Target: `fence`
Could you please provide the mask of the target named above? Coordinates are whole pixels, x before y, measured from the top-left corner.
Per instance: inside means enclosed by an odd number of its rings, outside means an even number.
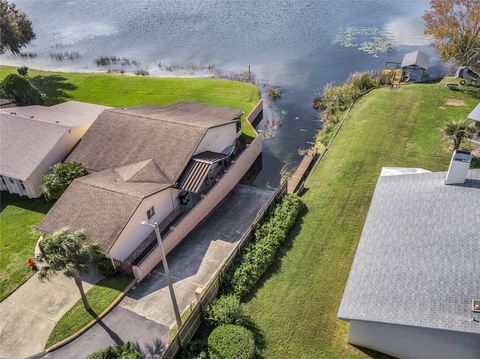
[[[283,181],[267,203],[262,208],[246,232],[242,237],[236,247],[217,270],[207,285],[201,289],[196,291],[196,302],[190,307],[191,312],[163,354],[161,359],[168,359],[175,358],[181,348],[187,346],[202,322],[204,308],[210,304],[217,296],[225,277],[225,274],[239,252],[249,241],[257,225],[264,217],[272,205],[284,196],[287,192],[287,182]]]

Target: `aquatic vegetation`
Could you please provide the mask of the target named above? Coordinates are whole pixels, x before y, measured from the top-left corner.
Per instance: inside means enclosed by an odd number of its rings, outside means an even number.
[[[18,54],[19,57],[24,58],[34,58],[38,56],[35,52],[22,52]]]
[[[390,32],[374,27],[362,27],[348,26],[343,29],[335,38],[333,42],[335,44],[339,44],[345,47],[352,47],[376,57],[381,53],[392,51],[394,42],[394,37]]]
[[[269,88],[267,92],[269,97],[273,100],[279,99],[281,96],[281,90],[276,88]]]
[[[99,56],[95,61],[96,65],[99,66],[117,65],[124,66],[128,66],[132,65],[136,66],[140,64],[134,59],[115,57],[117,56]]]
[[[81,55],[77,52],[73,52],[65,51],[67,52],[50,53],[50,58],[57,61],[70,60],[78,59],[80,56]]]

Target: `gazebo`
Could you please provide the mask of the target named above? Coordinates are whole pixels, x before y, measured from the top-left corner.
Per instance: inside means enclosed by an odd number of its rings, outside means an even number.
[[[426,54],[421,51],[413,51],[415,52],[406,53],[402,61],[401,66],[404,72],[404,77],[408,78],[407,82],[422,82],[424,75],[429,63],[430,57]]]

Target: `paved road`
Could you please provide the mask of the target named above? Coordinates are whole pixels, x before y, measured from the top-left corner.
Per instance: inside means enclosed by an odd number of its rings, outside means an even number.
[[[228,255],[234,250],[243,235],[266,202],[271,198],[273,191],[249,186],[239,185],[214,209],[211,214],[168,255],[168,261],[180,310],[185,310],[195,298],[195,290],[206,285],[217,269]],[[168,329],[175,321],[169,294],[161,263],[140,283],[136,285],[113,311],[104,318],[102,323],[97,324],[81,336],[66,346],[44,356],[44,358],[82,358],[92,352],[109,345],[129,341],[135,342],[147,358],[158,358],[168,337]]]

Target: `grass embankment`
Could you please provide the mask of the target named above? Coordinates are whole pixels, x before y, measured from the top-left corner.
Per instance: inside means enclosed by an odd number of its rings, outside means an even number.
[[[399,90],[384,88],[372,91],[357,102],[333,144],[307,184],[307,191],[303,197],[308,211],[301,219],[287,244],[283,246],[280,257],[246,304],[246,310],[264,337],[266,345],[261,354],[266,358],[351,358],[380,357],[379,354],[362,352],[347,344],[349,323],[338,320],[336,315],[377,179],[383,166],[421,167],[432,171],[447,170],[449,162],[451,141],[444,138],[440,130],[444,123],[453,119],[463,119],[479,101],[470,94],[451,91],[442,84],[420,84],[404,86]],[[447,99],[465,100],[465,106],[446,106]]]
[[[242,123],[242,133],[247,137],[254,137],[255,133],[245,121],[245,117],[254,107],[260,98],[259,90],[252,84],[236,81],[199,78],[160,78],[101,73],[69,73],[29,70],[28,76],[35,85],[46,95],[45,104],[51,105],[70,100],[92,103],[115,107],[121,107],[139,105],[150,105],[163,106],[179,102],[194,102],[240,109],[245,113]],[[16,67],[0,66],[0,80],[10,73],[16,73]]]
[[[85,308],[81,299],[77,301],[75,305],[57,322],[48,339],[45,348],[48,348],[66,338],[76,333],[103,312],[121,293],[129,284],[133,279],[125,274],[118,274],[111,277],[106,277],[93,286],[87,293],[87,297],[92,309],[95,314],[88,312]]]
[[[98,73],[63,73],[29,70],[29,77],[45,96],[45,105],[51,105],[70,100],[74,100],[112,106],[129,106],[146,104],[162,106],[182,101],[196,102],[241,109],[246,115],[252,110],[259,99],[259,90],[251,84],[236,81],[188,78],[154,78]],[[0,256],[0,301],[27,280],[31,274],[25,263],[28,258],[34,256],[34,246],[39,234],[35,234],[34,229],[51,206],[41,200],[32,200],[2,193],[2,211],[0,215]],[[10,73],[16,73],[16,67],[0,66],[0,80]],[[245,137],[255,137],[253,130],[243,120],[241,129]]]
[[[36,226],[50,208],[52,204],[48,203],[41,199],[30,199],[7,193],[2,191],[0,200],[1,204],[0,217],[0,301],[2,301],[29,278],[34,273],[26,265],[27,259],[33,257],[35,244],[40,234],[34,230]]]

